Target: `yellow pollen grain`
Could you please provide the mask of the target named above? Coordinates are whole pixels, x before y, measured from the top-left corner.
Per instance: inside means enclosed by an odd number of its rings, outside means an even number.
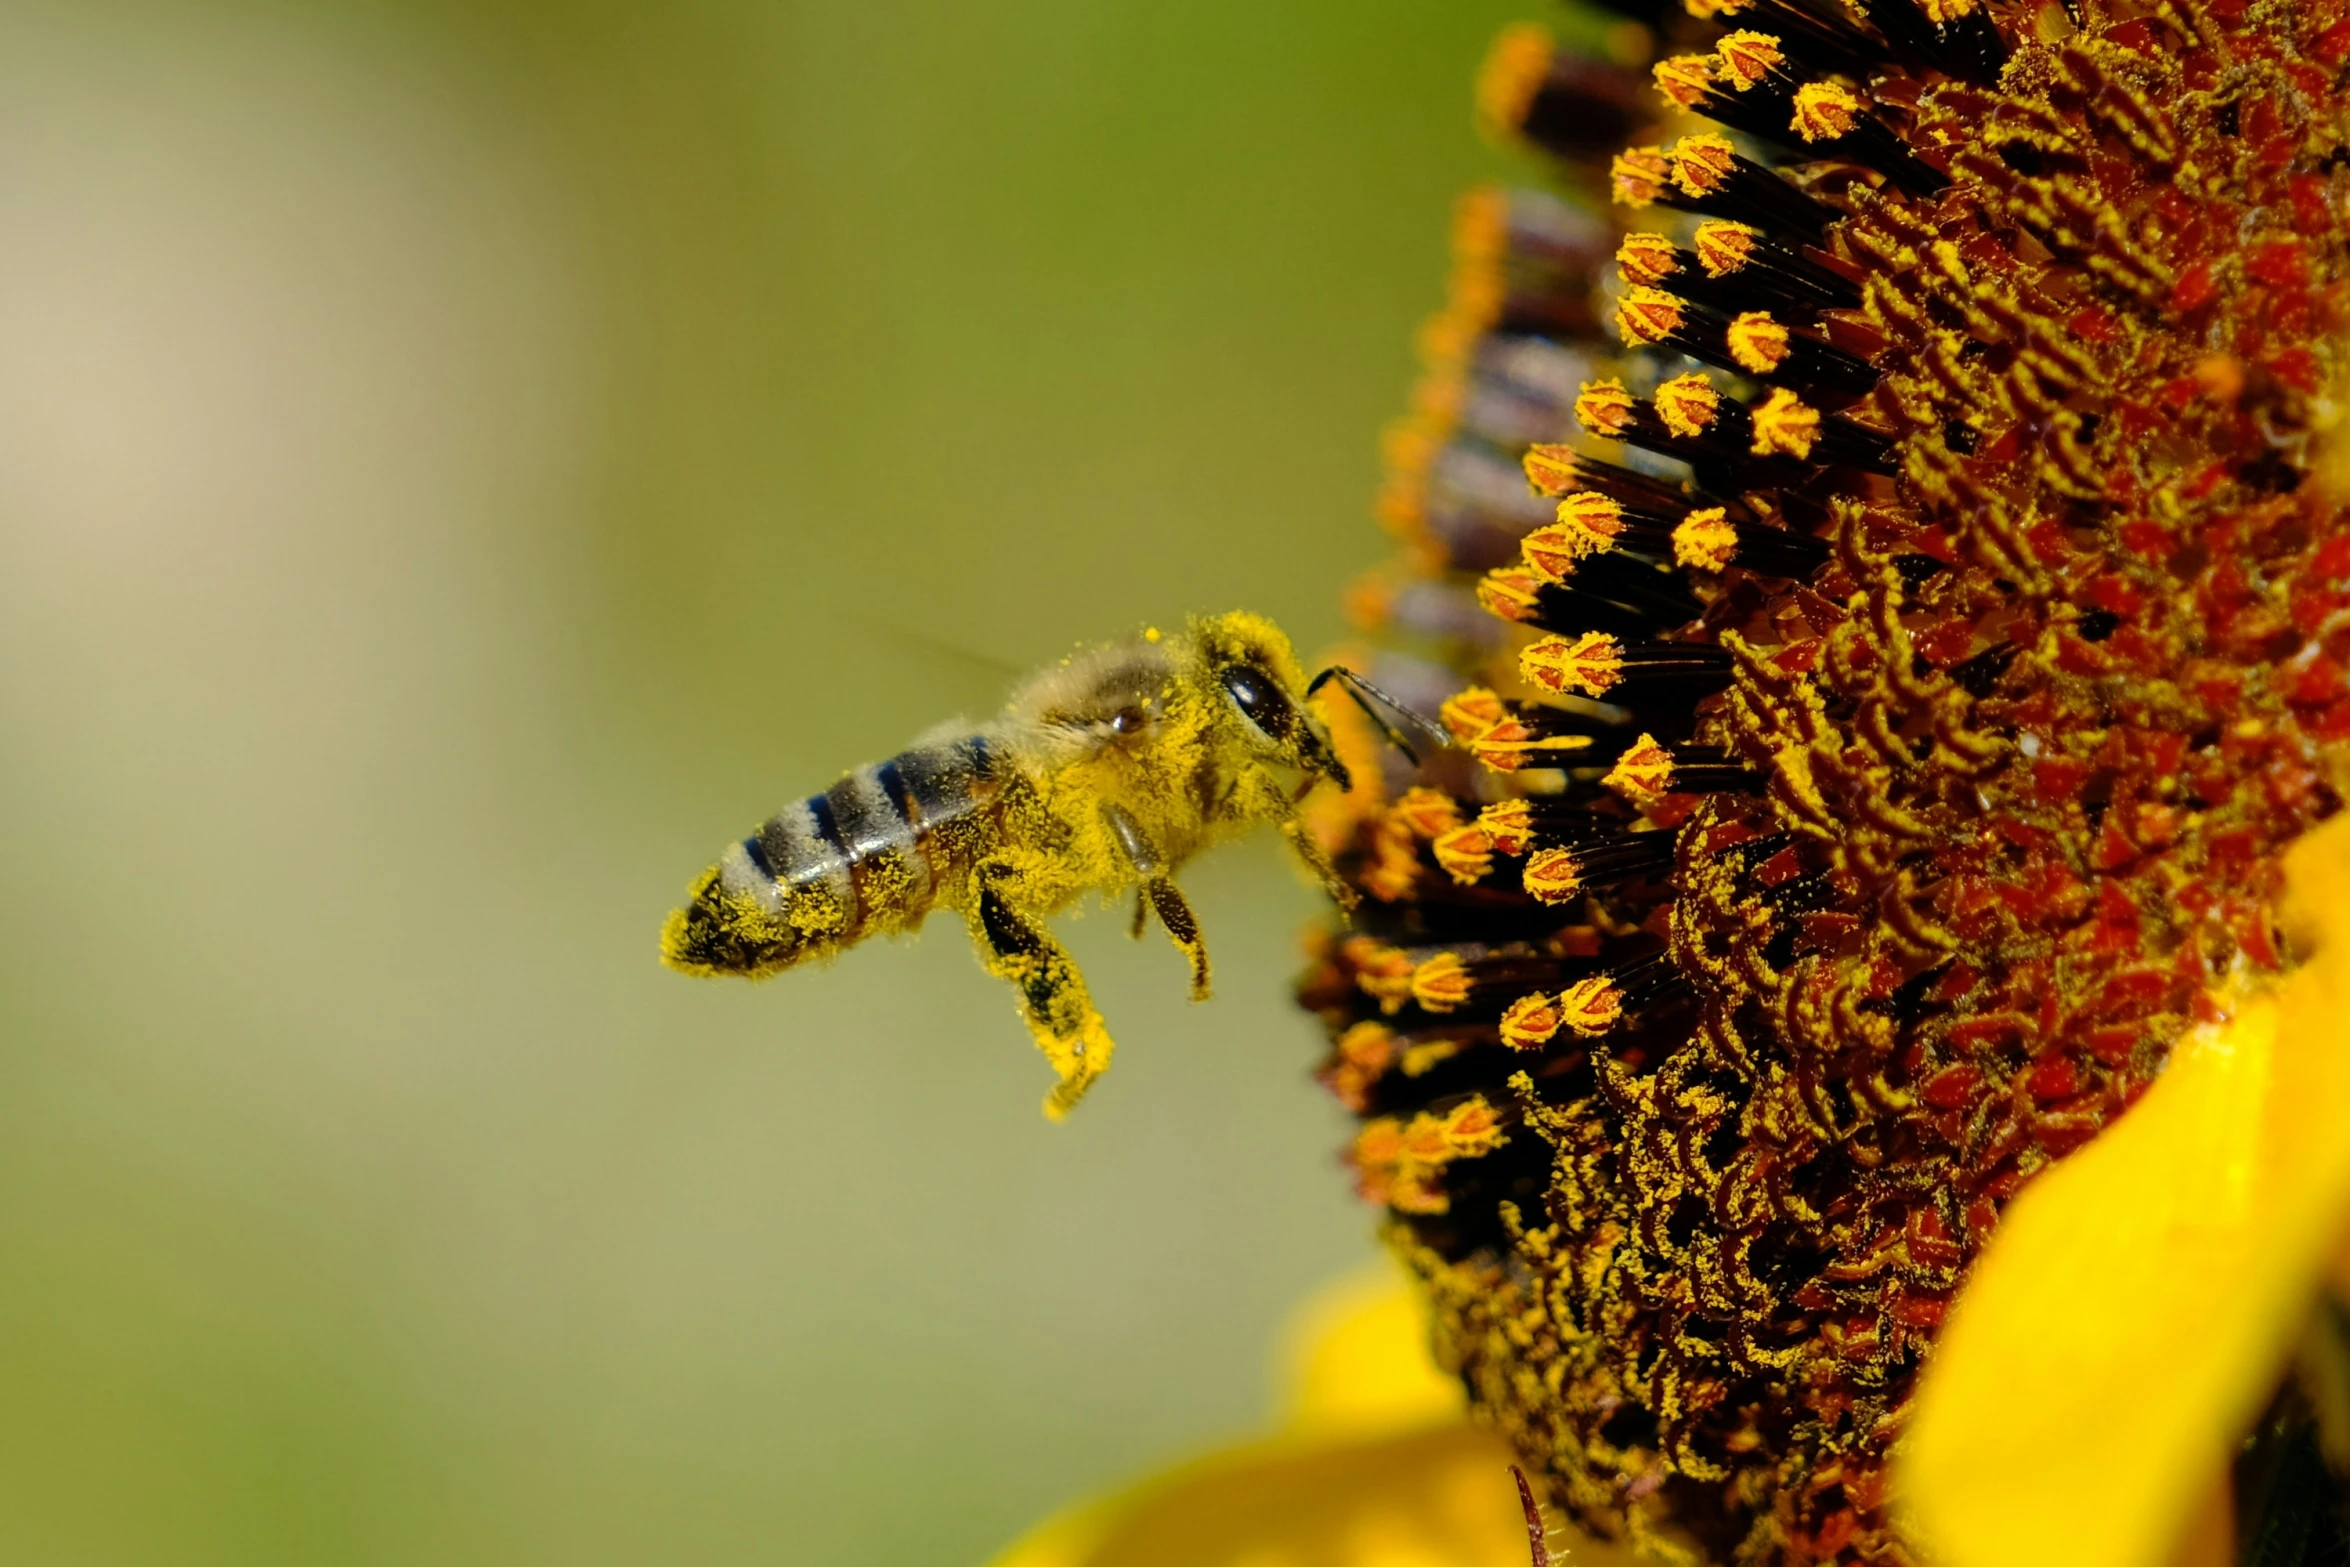
[[[1652,78],[1657,91],[1669,101],[1684,109],[1693,108],[1703,100],[1713,85],[1713,60],[1704,54],[1685,54],[1671,57],[1657,63],[1652,69]]]
[[[1574,409],[1578,423],[1593,436],[1610,439],[1619,438],[1630,423],[1636,404],[1621,378],[1611,378],[1582,384]]]
[[[1479,73],[1475,93],[1476,116],[1482,131],[1493,140],[1507,141],[1520,131],[1539,91],[1550,74],[1557,49],[1549,30],[1536,23],[1521,23],[1505,28],[1494,42]]]
[[[1577,457],[1572,448],[1554,444],[1536,444],[1528,449],[1522,459],[1522,466],[1531,487],[1545,496],[1559,496],[1577,489],[1581,482],[1578,476]]]
[[[1734,274],[1747,266],[1762,232],[1753,226],[1731,220],[1713,220],[1699,225],[1694,236],[1696,254],[1709,276],[1718,278]]]
[[[1723,73],[1736,90],[1743,92],[1759,84],[1785,62],[1779,38],[1759,31],[1739,30],[1725,35],[1716,45],[1716,57]]]
[[[1699,438],[1719,417],[1719,394],[1714,391],[1707,376],[1700,372],[1676,377],[1660,385],[1652,396],[1658,415],[1672,434],[1687,439]]]
[[[1651,232],[1633,232],[1625,236],[1616,253],[1620,273],[1627,283],[1654,286],[1677,274],[1682,266],[1676,247],[1667,235]]]
[[[1522,878],[1525,890],[1539,901],[1556,904],[1569,902],[1579,895],[1582,887],[1579,862],[1570,850],[1550,849],[1537,852],[1528,859]]]
[[[1672,149],[1669,155],[1673,182],[1689,197],[1701,198],[1716,192],[1726,184],[1735,166],[1735,147],[1728,137],[1712,133],[1699,133],[1683,137]]]
[[[1645,732],[1633,747],[1624,753],[1603,780],[1604,787],[1639,804],[1644,804],[1669,792],[1675,764],[1670,751]]]
[[[1807,460],[1819,440],[1821,417],[1817,410],[1804,403],[1790,390],[1782,388],[1773,391],[1765,403],[1753,410],[1753,437],[1751,449],[1755,456],[1788,455]]]
[[[1622,1011],[1622,995],[1607,976],[1596,976],[1571,985],[1559,995],[1558,1004],[1564,1025],[1587,1038],[1603,1034],[1621,1019]]]
[[[1525,620],[1535,609],[1535,597],[1541,583],[1549,574],[1542,572],[1529,548],[1526,558],[1533,571],[1517,571],[1504,568],[1490,572],[1478,582],[1475,592],[1479,604],[1488,612],[1502,619],[1514,622]]]
[[[1520,672],[1528,682],[1553,692],[1574,692],[1598,698],[1621,681],[1623,673],[1620,645],[1612,635],[1591,631],[1571,641],[1561,636],[1548,636],[1522,649],[1519,659]]]
[[[1480,826],[1469,824],[1439,835],[1434,841],[1433,851],[1438,862],[1458,885],[1471,885],[1482,879],[1492,870],[1493,845]]]
[[[1610,181],[1613,198],[1618,203],[1636,208],[1650,206],[1660,197],[1671,174],[1671,166],[1661,146],[1630,147],[1613,158],[1610,168]]]
[[[1818,81],[1804,84],[1796,93],[1790,127],[1808,142],[1838,139],[1851,131],[1863,106],[1860,98],[1832,82]]]
[[[1766,311],[1751,311],[1740,314],[1732,321],[1726,333],[1727,345],[1737,364],[1754,374],[1768,375],[1776,371],[1789,356],[1792,346],[1788,329]]]
[[[1637,346],[1656,343],[1680,330],[1685,318],[1684,302],[1675,296],[1654,288],[1634,285],[1626,290],[1617,307],[1616,322],[1627,344]]]
[[[1675,528],[1671,540],[1676,564],[1681,567],[1718,573],[1729,565],[1737,551],[1736,529],[1728,522],[1725,508],[1713,507],[1690,511]]]

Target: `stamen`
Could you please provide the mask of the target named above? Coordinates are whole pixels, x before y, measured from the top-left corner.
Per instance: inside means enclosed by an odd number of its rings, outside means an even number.
[[[1537,850],[1528,857],[1521,877],[1525,890],[1539,901],[1556,905],[1573,901],[1588,891],[1602,891],[1672,867],[1678,834],[1668,831],[1635,833],[1617,840],[1580,847]]]
[[[1447,699],[1440,708],[1439,719],[1458,743],[1467,744],[1494,725],[1510,716],[1508,707],[1494,691],[1480,687],[1470,687]]]
[[[1520,674],[1531,684],[1554,693],[1600,697],[1629,679],[1726,678],[1732,664],[1727,650],[1705,643],[1627,642],[1603,632],[1592,632],[1571,640],[1559,635],[1547,636],[1520,651]]]

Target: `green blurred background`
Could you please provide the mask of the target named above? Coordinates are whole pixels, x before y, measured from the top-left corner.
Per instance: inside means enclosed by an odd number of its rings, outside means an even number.
[[[973,1562],[1059,1502],[1255,1424],[1284,1308],[1370,1246],[1335,1159],[1342,1119],[1306,1077],[1319,1040],[1284,998],[1312,898],[1265,843],[1223,852],[1186,878],[1218,960],[1219,1000],[1189,1009],[1176,955],[1096,917],[1069,932],[1123,1047],[1116,1069],[1068,1126],[1039,1118],[1044,1065],[952,927],[761,987],[690,982],[656,967],[654,932],[690,874],[774,807],[954,713],[991,709],[1011,668],[1196,608],[1258,607],[1312,645],[1338,634],[1337,589],[1382,550],[1367,514],[1377,425],[1402,403],[1412,325],[1439,297],[1450,198],[1487,160],[1467,128],[1470,73],[1509,4],[1439,0],[1077,0],[207,5],[0,5],[0,1558],[27,1564]]]

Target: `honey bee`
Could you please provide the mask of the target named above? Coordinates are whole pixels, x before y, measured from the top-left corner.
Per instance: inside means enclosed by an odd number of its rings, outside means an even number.
[[[663,961],[686,974],[762,977],[838,952],[876,933],[913,930],[935,908],[961,913],[983,966],[1015,987],[1023,1017],[1059,1078],[1044,1107],[1057,1120],[1107,1067],[1114,1045],[1072,959],[1043,923],[1091,891],[1109,898],[1135,888],[1134,935],[1155,915],[1189,963],[1193,999],[1209,995],[1211,967],[1198,923],[1173,874],[1198,851],[1270,823],[1342,907],[1352,896],[1299,818],[1299,804],[1317,783],[1352,784],[1310,702],[1317,688],[1335,679],[1407,753],[1410,745],[1364,696],[1366,692],[1425,734],[1433,728],[1344,668],[1305,680],[1287,637],[1261,616],[1233,613],[1192,620],[1185,631],[1086,649],[1024,682],[994,721],[936,729],[890,760],[853,770],[830,788],[782,810],[702,873],[662,931]]]

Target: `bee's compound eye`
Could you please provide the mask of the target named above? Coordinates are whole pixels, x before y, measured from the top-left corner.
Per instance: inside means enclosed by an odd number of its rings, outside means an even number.
[[[1260,671],[1245,667],[1233,667],[1223,672],[1222,680],[1229,695],[1245,719],[1269,739],[1277,740],[1285,736],[1292,726],[1293,713],[1287,699],[1272,680]]]
[[[1139,732],[1146,726],[1147,718],[1142,709],[1130,707],[1115,713],[1110,721],[1110,729],[1118,735],[1131,735]]]

